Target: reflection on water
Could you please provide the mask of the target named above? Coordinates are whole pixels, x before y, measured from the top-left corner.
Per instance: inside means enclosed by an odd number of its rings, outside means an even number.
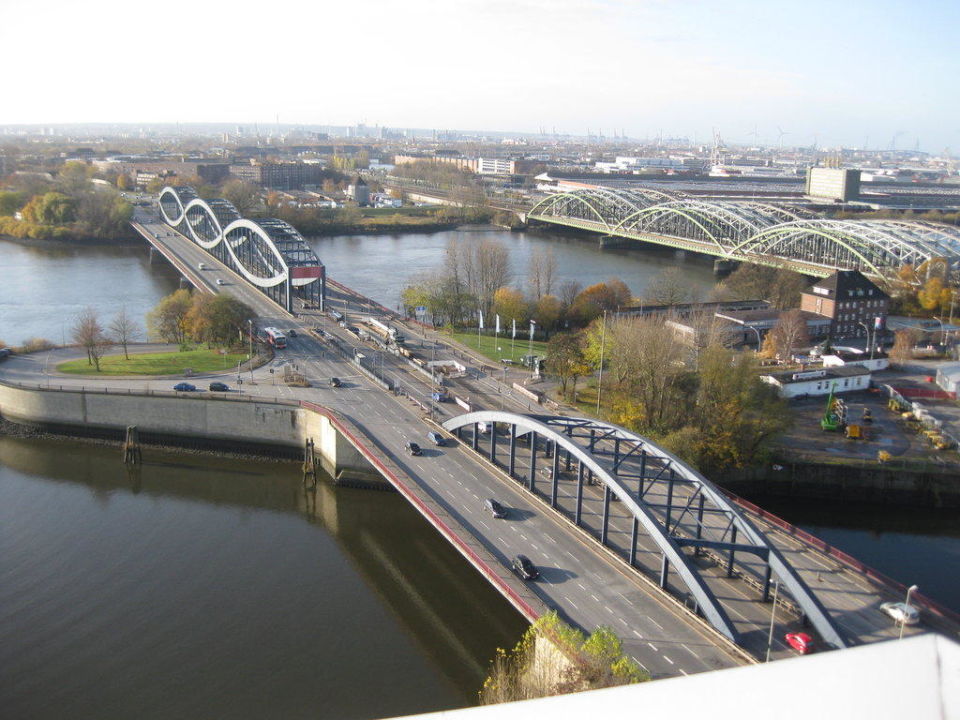
[[[319,717],[360,718],[389,716],[472,704],[494,648],[515,642],[525,622],[396,494],[319,486],[316,493],[304,492],[297,465],[149,452],[142,470],[128,474],[114,448],[0,438],[0,662],[5,680],[0,687],[0,705],[8,717]]]

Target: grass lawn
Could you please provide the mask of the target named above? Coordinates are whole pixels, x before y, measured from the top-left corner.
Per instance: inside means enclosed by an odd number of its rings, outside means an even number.
[[[468,332],[454,332],[449,334],[451,338],[481,354],[497,363],[502,359],[511,359],[518,364],[521,358],[529,353],[531,347],[529,340],[518,333],[514,346],[513,352],[511,354],[511,340],[508,328],[506,336],[502,335],[498,338],[491,336],[481,335],[479,347],[477,334]],[[532,352],[536,355],[545,356],[547,342],[535,341],[532,344]]]
[[[247,353],[221,355],[219,350],[202,348],[189,351],[165,353],[130,354],[130,359],[126,360],[123,354],[105,356],[100,360],[101,375],[165,375],[182,374],[185,368],[191,368],[194,373],[215,372],[237,367],[238,362],[247,360]],[[56,367],[57,371],[68,374],[97,375],[93,365],[88,364],[86,358],[64,362]]]

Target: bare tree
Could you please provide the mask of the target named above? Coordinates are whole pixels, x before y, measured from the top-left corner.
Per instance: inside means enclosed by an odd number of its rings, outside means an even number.
[[[459,242],[457,251],[448,256],[459,261],[459,271],[461,272],[468,291],[476,297],[481,309],[487,314],[491,309],[495,292],[501,287],[508,285],[510,280],[509,261],[509,252],[504,243],[496,240],[484,239],[480,243],[468,245]]]
[[[920,337],[920,332],[914,329],[905,329],[896,332],[893,346],[890,352],[890,360],[895,364],[901,366],[905,365],[909,360],[913,358],[913,349]]]
[[[108,329],[111,333],[114,341],[122,346],[124,351],[125,359],[129,359],[128,350],[128,344],[142,336],[142,327],[127,312],[125,307],[122,307],[120,311],[116,314],[109,324]]]
[[[529,276],[530,289],[534,300],[539,301],[543,296],[551,294],[557,268],[557,261],[552,248],[543,249],[535,248],[532,252],[530,261]]]
[[[671,267],[663,270],[653,277],[644,291],[644,300],[651,304],[671,306],[690,302],[691,294],[688,281],[683,275],[679,268]]]
[[[78,316],[71,333],[74,341],[86,350],[89,364],[93,364],[98,373],[100,370],[100,361],[106,348],[110,346],[111,342],[104,332],[99,320],[97,312],[91,307],[86,307]]]
[[[577,281],[568,279],[560,283],[559,290],[559,297],[564,308],[569,308],[580,293],[583,288],[582,284]]]
[[[770,333],[771,339],[777,356],[782,360],[789,361],[797,349],[809,344],[806,320],[801,310],[795,309],[782,313],[776,325]]]

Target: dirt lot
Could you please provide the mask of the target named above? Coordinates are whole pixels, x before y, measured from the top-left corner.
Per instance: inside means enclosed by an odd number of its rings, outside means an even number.
[[[864,437],[856,440],[847,439],[842,431],[823,431],[820,426],[826,404],[826,396],[791,401],[790,406],[794,414],[794,426],[784,437],[781,444],[789,451],[793,451],[823,459],[831,458],[850,458],[876,461],[878,451],[885,450],[892,456],[906,458],[927,458],[932,452],[922,438],[905,426],[896,414],[887,409],[887,395],[879,391],[859,391],[840,395],[848,407],[848,422],[860,422],[864,408],[869,408],[873,418],[872,423],[863,423]]]

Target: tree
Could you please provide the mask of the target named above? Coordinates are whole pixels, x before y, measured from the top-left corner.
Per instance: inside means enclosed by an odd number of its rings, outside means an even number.
[[[546,358],[548,369],[560,381],[561,394],[566,394],[568,384],[572,382],[570,397],[575,397],[578,378],[590,373],[591,369],[584,354],[584,345],[580,333],[562,333],[553,336],[547,344]]]
[[[796,350],[809,344],[806,320],[799,309],[794,309],[782,313],[775,326],[769,334],[777,357],[788,362]]]
[[[24,219],[33,223],[52,225],[62,225],[75,221],[77,204],[73,198],[58,192],[48,192],[33,197],[22,210]]]
[[[557,268],[557,261],[552,248],[543,249],[538,247],[533,249],[530,260],[529,273],[530,292],[534,300],[538,301],[545,295],[551,295]]]
[[[565,310],[570,308],[581,291],[583,286],[577,281],[568,279],[560,283],[559,292],[559,298]]]
[[[12,216],[26,203],[26,197],[24,193],[13,191],[2,191],[0,194],[0,216]]]
[[[186,317],[192,306],[192,299],[189,290],[181,289],[161,299],[155,308],[147,315],[147,322],[151,335],[157,337],[166,342],[183,345],[187,339],[187,330]]]
[[[509,287],[502,287],[494,293],[493,311],[500,316],[501,321],[509,325],[509,320],[515,320],[519,323],[525,322],[530,317],[530,305],[520,291]]]
[[[130,190],[133,186],[133,183],[131,179],[128,175],[124,173],[117,174],[116,182],[116,186],[119,190],[124,191]]]
[[[689,288],[689,283],[679,268],[671,267],[661,271],[651,279],[644,291],[644,300],[651,304],[671,306],[690,302],[691,296]]]
[[[895,332],[893,346],[890,352],[890,360],[901,367],[913,358],[913,350],[920,338],[921,334],[918,330],[912,329],[903,329]]]
[[[75,343],[83,347],[87,354],[89,364],[93,364],[98,373],[100,370],[100,361],[106,348],[110,346],[110,339],[105,335],[99,320],[97,312],[91,307],[86,307],[78,316],[71,332],[71,336]]]
[[[222,197],[230,202],[237,210],[241,216],[248,217],[260,205],[261,191],[257,186],[239,179],[234,179],[225,183],[222,190]]]
[[[142,336],[142,329],[138,323],[128,314],[125,307],[122,307],[109,324],[108,328],[112,335],[114,341],[123,347],[125,359],[129,359],[128,350],[128,344]]]
[[[798,306],[801,292],[806,288],[807,282],[803,275],[782,267],[767,266],[749,263],[743,263],[720,285],[722,296],[732,300],[767,300],[777,309],[786,309]]]
[[[952,295],[952,290],[944,285],[943,279],[936,277],[932,277],[926,282],[921,290],[917,294],[917,299],[922,308],[926,310],[942,313],[950,306]]]
[[[213,345],[227,346],[237,341],[238,333],[246,329],[248,321],[257,316],[250,307],[228,295],[197,295],[193,298],[191,306],[184,319],[184,325],[189,335],[193,340]]]
[[[563,307],[561,302],[556,296],[547,294],[541,297],[536,304],[533,314],[538,327],[543,331],[547,333],[551,332],[556,328],[563,313]]]

